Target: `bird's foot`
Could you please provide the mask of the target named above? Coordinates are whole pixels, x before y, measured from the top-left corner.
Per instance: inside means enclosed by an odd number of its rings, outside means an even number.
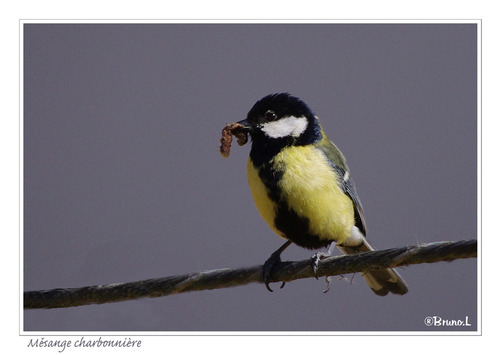
[[[312,267],[315,278],[318,279],[317,274],[318,268],[319,270],[319,265],[321,258],[324,258],[330,256],[330,253],[320,252],[318,252],[311,256],[311,267]]]
[[[275,266],[281,262],[280,254],[292,243],[289,239],[288,241],[283,244],[279,249],[272,253],[270,257],[268,258],[264,264],[263,269],[263,281],[267,289],[271,292],[273,292],[273,291],[269,286],[269,285],[271,274]],[[285,283],[284,281],[280,287],[280,288],[284,288]]]
[[[317,274],[317,272],[319,268],[319,264],[321,259],[326,257],[331,256],[333,250],[337,243],[333,242],[329,245],[329,246],[326,253],[324,252],[318,252],[314,254],[311,258],[311,264],[314,274],[315,278],[318,279]],[[325,280],[327,284],[327,288],[323,291],[323,293],[327,293],[330,289],[331,283],[331,276],[326,276]]]
[[[281,262],[281,258],[280,255],[281,251],[280,250],[275,252],[268,258],[264,264],[263,269],[263,281],[268,291],[273,292],[269,285],[270,280],[272,272],[275,266]],[[282,282],[282,284],[279,288],[283,288],[286,282]]]
[[[311,258],[311,264],[314,274],[315,277],[318,281],[317,272],[321,258],[331,256],[330,253],[323,253],[319,252],[314,254]],[[325,280],[327,284],[327,288],[322,293],[326,293],[330,290],[331,276],[327,276],[326,275]]]

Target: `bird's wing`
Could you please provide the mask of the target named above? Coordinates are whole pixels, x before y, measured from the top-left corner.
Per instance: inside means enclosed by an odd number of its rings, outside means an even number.
[[[341,187],[345,193],[349,196],[353,203],[355,216],[355,224],[366,237],[366,226],[364,214],[361,203],[358,196],[353,182],[350,176],[349,169],[346,163],[346,159],[338,148],[323,133],[323,139],[317,144],[317,148],[323,152],[329,161],[332,168],[338,174]]]

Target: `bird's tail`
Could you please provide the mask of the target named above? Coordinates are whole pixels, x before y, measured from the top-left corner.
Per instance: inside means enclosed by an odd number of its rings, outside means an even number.
[[[366,272],[362,275],[375,294],[382,296],[386,296],[389,292],[402,295],[408,292],[408,288],[405,282],[395,270],[391,269],[387,269],[383,270],[374,270]],[[337,247],[345,254],[354,254],[363,252],[374,251],[374,250],[359,230],[355,238],[350,238],[341,245],[337,243]],[[353,243],[353,241],[357,241],[359,243]],[[351,245],[353,244],[359,244],[357,245]]]

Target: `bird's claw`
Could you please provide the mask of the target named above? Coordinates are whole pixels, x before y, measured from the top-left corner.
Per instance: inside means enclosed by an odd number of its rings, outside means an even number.
[[[331,276],[327,276],[325,279],[325,280],[327,283],[327,287],[323,292],[323,293],[327,293],[330,289],[331,285]]]
[[[267,289],[271,292],[273,292],[269,285],[271,274],[275,266],[281,262],[281,258],[280,256],[283,251],[293,242],[289,240],[283,244],[279,249],[272,253],[270,257],[265,261],[263,268],[263,281]],[[280,288],[284,288],[285,282],[282,282]]]
[[[330,253],[324,253],[318,252],[311,256],[311,264],[315,278],[318,280],[317,272],[319,268],[320,259],[325,257],[330,256]],[[326,276],[325,280],[327,284],[327,288],[323,291],[323,293],[327,293],[330,289],[331,283],[331,276]]]
[[[279,253],[273,253],[266,261],[264,264],[263,269],[263,281],[268,291],[273,292],[269,285],[270,280],[272,272],[275,266],[281,262],[281,259]],[[283,288],[286,282],[282,282],[282,284],[279,288]]]
[[[312,267],[315,278],[318,280],[317,272],[319,268],[319,265],[321,258],[328,256],[330,256],[330,254],[320,253],[322,252],[318,252],[311,256],[311,267]]]

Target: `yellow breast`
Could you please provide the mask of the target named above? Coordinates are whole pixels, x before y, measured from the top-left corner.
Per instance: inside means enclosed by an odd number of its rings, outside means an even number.
[[[296,147],[289,147],[277,154],[273,161],[274,166],[283,172],[282,178],[278,183],[278,187],[281,197],[296,214],[309,220],[309,233],[316,235],[322,240],[331,240],[341,243],[349,236],[354,223],[354,211],[352,201],[342,190],[339,183],[339,177],[331,167],[325,155],[319,150],[310,146],[300,146]],[[247,167],[250,187],[257,207],[262,217],[279,236],[286,237],[274,226],[275,212],[275,204],[268,196],[266,188],[259,178],[258,173],[250,160]]]

